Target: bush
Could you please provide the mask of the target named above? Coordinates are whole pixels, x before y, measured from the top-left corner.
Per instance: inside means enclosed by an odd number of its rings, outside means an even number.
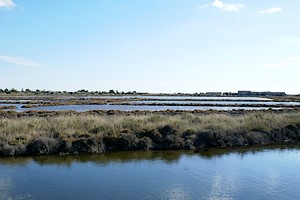
[[[57,139],[52,138],[40,137],[42,138],[35,139],[30,142],[26,147],[28,154],[33,155],[43,155],[48,154],[57,153],[57,152],[59,141],[55,140]]]
[[[98,139],[93,138],[89,138],[87,139],[79,139],[72,142],[72,150],[71,148],[72,153],[100,153],[105,151],[105,146],[102,142],[97,140]]]

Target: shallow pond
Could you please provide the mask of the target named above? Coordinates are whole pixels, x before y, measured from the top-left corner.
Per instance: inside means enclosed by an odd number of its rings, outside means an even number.
[[[162,100],[164,101],[156,100],[151,101],[153,100],[148,101],[130,101],[131,103],[144,104],[205,104],[224,105],[266,105],[264,106],[273,105],[290,105],[288,106],[295,105],[300,106],[300,102],[282,102],[264,101],[168,101]]]
[[[283,149],[241,149],[236,151],[218,150],[211,150],[196,152],[184,151],[138,152],[119,152],[100,155],[59,156],[15,158],[0,158],[0,199],[89,199],[129,199],[134,200],[147,199],[230,199],[299,199],[300,193],[300,150],[296,147]]]
[[[262,101],[269,101],[273,100],[269,98],[255,97],[215,97],[197,96],[151,96],[141,95],[138,95],[134,96],[84,96],[80,98],[87,98],[85,99],[92,98],[98,98],[116,99],[130,99],[134,98],[153,99],[165,99],[163,100],[171,99],[175,99],[180,100],[184,99],[199,100],[243,100]],[[78,97],[73,97],[76,98]]]
[[[236,110],[240,109],[249,110],[265,110],[270,108],[268,107],[225,107],[219,106],[221,107],[215,106],[150,106],[140,105],[142,106],[134,105],[111,105],[108,104],[104,105],[74,105],[52,106],[42,106],[30,108],[21,108],[20,105],[15,109],[11,109],[9,110],[14,110],[18,112],[22,112],[31,110],[38,111],[63,111],[70,110],[80,112],[82,112],[94,110],[110,110],[131,111],[137,110],[142,111],[154,111],[175,110],[183,110],[187,111],[196,110]],[[275,109],[279,109],[277,108],[272,108]]]
[[[142,111],[153,111],[176,110],[183,110],[187,111],[196,110],[237,110],[241,109],[246,110],[264,110],[269,109],[271,105],[280,105],[280,104],[292,106],[300,106],[300,102],[273,102],[272,99],[267,98],[253,97],[226,97],[182,96],[135,96],[61,96],[65,99],[60,101],[66,101],[73,98],[80,99],[88,99],[92,98],[107,99],[122,99],[121,101],[132,103],[145,104],[143,105],[115,105],[111,104],[99,105],[73,105],[51,106],[42,106],[30,108],[21,108],[23,105],[21,100],[2,100],[0,106],[9,105],[16,105],[17,109],[10,109],[19,112],[32,110],[39,111],[61,111],[70,110],[80,112],[95,110],[110,110],[133,111],[137,110]],[[213,106],[201,106],[183,105],[186,104],[213,104]],[[160,103],[167,104],[163,106],[159,106],[147,105],[148,104],[153,104],[154,103]],[[264,106],[259,107],[254,107],[249,105],[251,104],[260,104]],[[32,100],[36,103],[46,101],[46,100]],[[180,106],[168,105],[168,104],[184,104]],[[58,101],[54,99],[52,100],[47,100],[48,101]],[[137,98],[142,98],[138,102]],[[21,104],[12,104],[17,102]],[[244,105],[240,107],[235,105]],[[228,106],[222,106],[224,105],[230,105]],[[280,109],[279,107],[274,109]],[[236,106],[229,106],[234,105]]]

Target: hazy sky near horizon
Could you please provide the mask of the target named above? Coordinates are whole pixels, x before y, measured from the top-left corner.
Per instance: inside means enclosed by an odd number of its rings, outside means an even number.
[[[284,91],[291,94],[300,94],[300,28],[299,24],[300,14],[300,1],[290,0],[157,0],[46,0],[41,1],[27,0],[0,0],[0,88],[23,88],[53,90],[73,90],[84,89],[102,91],[112,89],[120,91],[163,92],[189,92],[226,91],[235,92],[239,90],[266,91]]]

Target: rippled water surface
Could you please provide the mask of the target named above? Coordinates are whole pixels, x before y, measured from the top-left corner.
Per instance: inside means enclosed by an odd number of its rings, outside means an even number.
[[[296,148],[277,149],[258,149],[231,151],[221,150],[211,150],[196,152],[170,151],[154,152],[131,152],[111,153],[100,155],[57,156],[17,158],[0,158],[0,199],[124,199],[138,200],[143,199],[242,199],[300,199],[300,150]]]

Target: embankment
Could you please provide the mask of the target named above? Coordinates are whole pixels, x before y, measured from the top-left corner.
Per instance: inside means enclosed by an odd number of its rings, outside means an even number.
[[[126,114],[102,115],[97,115],[89,113],[75,114],[74,113],[51,115],[47,114],[29,117],[20,115],[5,117],[7,115],[2,115],[0,119],[0,156],[42,155],[55,154],[99,153],[111,151],[145,150],[180,149],[197,149],[213,147],[225,148],[230,147],[235,147],[256,146],[278,144],[295,143],[300,141],[300,112],[295,110],[281,112],[275,111],[258,111],[246,112],[194,113],[188,112],[168,114],[151,112],[146,114],[138,114],[131,112]]]

